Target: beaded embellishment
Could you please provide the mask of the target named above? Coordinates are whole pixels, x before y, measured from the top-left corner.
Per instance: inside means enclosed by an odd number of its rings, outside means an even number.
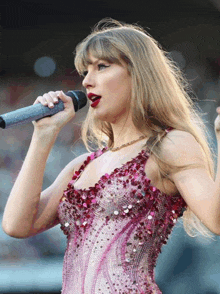
[[[100,293],[107,294],[117,293],[124,294],[131,293],[158,294],[162,293],[155,282],[154,273],[157,258],[171,231],[186,204],[182,197],[178,194],[172,197],[162,192],[152,185],[146,175],[144,170],[149,154],[146,150],[142,150],[136,157],[116,169],[110,174],[104,174],[96,184],[88,189],[74,189],[74,184],[90,161],[102,155],[108,149],[106,147],[91,154],[72,178],[60,201],[58,211],[61,227],[68,240],[64,261],[62,294],[96,294]]]

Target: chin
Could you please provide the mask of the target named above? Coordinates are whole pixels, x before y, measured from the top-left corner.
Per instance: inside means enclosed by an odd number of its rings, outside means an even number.
[[[109,122],[110,123],[112,119],[112,116],[109,115],[109,113],[104,113],[103,111],[99,111],[99,109],[96,109],[94,113],[94,117],[104,122],[105,120],[105,122]]]
[[[94,118],[95,117],[100,120],[104,122],[109,122],[107,123],[115,124],[122,119],[123,119],[124,115],[124,111],[123,113],[118,113],[117,115],[113,109],[113,113],[110,113],[102,112],[97,109],[94,114]]]

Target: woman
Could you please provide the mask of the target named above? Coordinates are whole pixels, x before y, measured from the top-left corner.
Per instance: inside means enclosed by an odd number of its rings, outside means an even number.
[[[186,92],[186,83],[178,70],[159,46],[156,41],[139,27],[120,23],[110,19],[104,19],[91,34],[76,47],[75,65],[79,73],[84,76],[83,83],[91,105],[82,128],[82,138],[89,152],[89,142],[95,143],[100,147],[98,151],[81,155],[68,164],[49,188],[41,192],[43,177],[47,158],[61,128],[76,115],[70,98],[64,95],[63,91],[50,92],[38,97],[35,102],[52,107],[60,99],[64,102],[65,110],[53,116],[34,123],[34,132],[28,153],[9,197],[4,213],[3,230],[12,237],[23,238],[35,235],[61,223],[61,228],[68,238],[68,243],[65,255],[63,275],[63,294],[132,293],[161,293],[154,280],[154,267],[162,246],[166,241],[176,221],[186,209],[183,216],[187,232],[191,235],[196,230],[207,236],[212,232],[220,235],[220,208],[219,191],[220,181],[219,168],[214,182],[213,164],[204,132],[204,126]],[[220,137],[219,114],[214,124],[218,142]]]

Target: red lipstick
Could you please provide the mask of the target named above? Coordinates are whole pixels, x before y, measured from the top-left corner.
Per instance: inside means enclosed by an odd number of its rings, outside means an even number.
[[[100,101],[101,99],[102,98],[98,98],[98,99],[94,101],[91,105],[91,107],[96,107]]]
[[[92,101],[95,100],[91,98],[94,97],[94,98],[97,97],[102,97],[98,95],[93,93],[88,93],[87,95],[90,100]]]
[[[93,93],[88,93],[87,97],[88,95],[88,97],[92,102],[91,107],[96,107],[100,101],[101,97],[101,96],[98,95]]]

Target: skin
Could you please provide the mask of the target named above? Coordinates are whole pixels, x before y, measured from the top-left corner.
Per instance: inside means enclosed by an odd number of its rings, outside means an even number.
[[[34,123],[34,130],[30,146],[25,160],[8,199],[3,216],[2,226],[5,232],[12,237],[23,238],[33,236],[50,228],[58,223],[57,214],[57,207],[65,189],[70,181],[75,170],[77,170],[89,154],[84,154],[71,161],[60,173],[52,185],[42,192],[42,186],[45,167],[48,156],[59,133],[63,126],[75,117],[75,113],[71,99],[61,91],[47,93],[37,98],[35,102],[53,107],[59,97],[64,103],[65,110],[51,117],[46,118]],[[162,182],[170,195],[179,191],[189,207],[210,230],[216,234],[220,235],[220,159],[218,159],[218,166],[215,182],[209,175],[200,146],[191,134],[173,129],[163,140],[161,146],[162,157],[172,165],[198,164],[198,167],[169,174],[169,178]],[[134,127],[131,121],[130,111],[127,105],[130,98],[132,85],[130,77],[124,64],[120,65],[113,64],[106,66],[97,66],[97,60],[91,57],[91,63],[84,79],[83,84],[87,91],[103,96],[100,103],[93,111],[99,118],[110,122],[113,128],[115,140],[115,146],[119,146],[124,143],[138,138],[140,134]],[[149,158],[145,171],[155,187],[162,187],[156,176],[158,167],[152,158]],[[218,154],[220,154],[220,108],[217,108],[217,117],[215,121],[215,128],[218,145]],[[123,154],[131,152],[133,147],[129,146],[114,153],[115,160]],[[139,141],[134,147],[141,148]]]
[[[87,93],[93,93],[102,96],[102,97],[98,105],[92,109],[97,117],[101,120],[109,122],[112,127],[114,135],[114,147],[120,146],[125,143],[138,139],[142,135],[135,127],[132,121],[130,108],[129,108],[131,96],[132,80],[126,65],[122,60],[122,65],[112,64],[104,60],[100,60],[91,56],[89,56],[91,63],[84,74],[85,76],[82,84],[86,89]]]

